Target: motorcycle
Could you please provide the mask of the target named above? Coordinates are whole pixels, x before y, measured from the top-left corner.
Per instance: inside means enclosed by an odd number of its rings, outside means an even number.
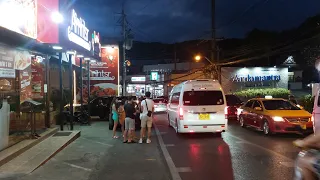
[[[294,143],[293,143],[295,147],[301,148],[301,150],[298,155],[295,162],[294,171],[294,180],[315,180],[320,179],[320,149],[318,148],[303,148],[298,145]],[[305,176],[309,176],[309,173],[311,177],[307,177]]]

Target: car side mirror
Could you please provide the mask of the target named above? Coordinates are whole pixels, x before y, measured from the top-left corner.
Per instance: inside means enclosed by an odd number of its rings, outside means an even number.
[[[262,111],[262,108],[260,107],[255,107],[254,110],[257,111]]]

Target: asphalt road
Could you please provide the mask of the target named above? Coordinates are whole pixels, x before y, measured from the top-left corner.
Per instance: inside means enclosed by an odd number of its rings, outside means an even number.
[[[293,176],[293,172],[294,160],[299,150],[292,146],[292,141],[303,137],[299,135],[274,135],[270,137],[264,135],[260,132],[245,128],[241,128],[237,122],[229,122],[229,130],[221,135],[207,134],[197,134],[177,135],[172,127],[168,127],[168,122],[165,114],[159,114],[155,116],[156,128],[159,130],[165,146],[182,180],[195,180],[193,179],[209,180],[291,180]]]

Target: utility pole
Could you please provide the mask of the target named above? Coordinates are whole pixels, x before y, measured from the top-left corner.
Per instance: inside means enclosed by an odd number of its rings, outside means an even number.
[[[124,11],[124,4],[122,7],[121,17],[122,21],[122,28],[123,42],[123,46],[122,50],[123,48],[122,54],[123,52],[123,62],[122,60],[123,66],[123,74],[122,83],[123,81],[122,88],[122,95],[125,96],[126,94],[126,75],[127,71],[126,64],[126,43],[127,39],[126,30],[126,15]]]
[[[216,36],[215,19],[215,0],[211,0],[211,17],[212,15],[211,20],[211,49],[210,47],[211,51],[211,61],[215,63],[219,63],[220,62],[216,61],[215,57],[216,45]],[[217,75],[220,83],[220,75],[216,73],[215,74],[216,77]],[[218,69],[219,69],[218,65],[217,68]],[[214,78],[216,78],[215,76]]]

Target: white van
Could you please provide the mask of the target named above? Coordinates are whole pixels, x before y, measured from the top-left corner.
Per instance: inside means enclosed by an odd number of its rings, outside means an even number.
[[[204,79],[202,80],[192,80],[186,81],[178,85],[174,86],[171,92],[167,108],[169,124],[171,126],[175,129],[177,133],[209,132],[215,132],[219,133],[227,130],[228,122],[226,114],[226,101],[224,93],[219,82],[215,80]]]

